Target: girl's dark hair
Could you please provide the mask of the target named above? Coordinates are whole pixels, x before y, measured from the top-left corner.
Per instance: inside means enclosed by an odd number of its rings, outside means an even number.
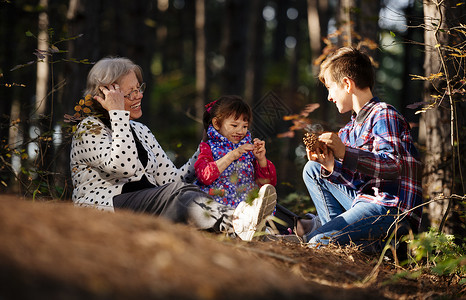
[[[212,125],[212,120],[215,116],[217,118],[220,124],[222,124],[224,120],[233,115],[237,119],[243,116],[248,122],[252,122],[252,111],[250,107],[240,96],[232,95],[225,95],[227,96],[222,96],[215,101],[212,105],[208,107],[204,113],[203,120],[204,127],[206,131],[211,123]]]

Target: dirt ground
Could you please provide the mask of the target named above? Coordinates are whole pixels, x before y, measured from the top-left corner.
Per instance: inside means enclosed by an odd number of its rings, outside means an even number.
[[[41,202],[0,194],[0,299],[220,299],[453,299],[466,298],[466,287],[457,284],[457,278],[440,278],[426,273],[415,279],[396,278],[396,274],[405,270],[395,267],[392,260],[385,260],[379,268],[375,269],[379,257],[365,255],[355,249],[332,247],[312,249],[302,245],[282,241],[268,242],[243,242],[204,232],[197,231],[187,226],[170,224],[159,218],[129,213],[104,213],[89,209],[75,207],[68,203]]]

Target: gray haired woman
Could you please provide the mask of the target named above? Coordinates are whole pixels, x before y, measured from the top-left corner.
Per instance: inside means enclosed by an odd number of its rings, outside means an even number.
[[[253,203],[238,211],[213,201],[210,196],[199,190],[197,186],[190,184],[195,176],[193,165],[197,158],[198,151],[181,168],[177,168],[166,154],[148,127],[134,120],[142,116],[141,102],[145,88],[140,67],[127,58],[104,58],[96,63],[88,74],[86,93],[91,96],[93,114],[80,122],[73,137],[71,153],[71,171],[74,190],[72,197],[74,204],[81,206],[89,206],[104,210],[115,211],[123,209],[165,217],[174,222],[192,224],[198,228],[222,232],[236,233],[241,237],[254,235],[245,233],[261,231],[264,225],[263,219],[272,213],[276,200],[276,194],[274,188],[267,187],[261,190],[260,196]]]

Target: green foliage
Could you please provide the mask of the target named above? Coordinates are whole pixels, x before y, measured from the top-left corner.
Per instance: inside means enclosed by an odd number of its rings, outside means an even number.
[[[466,283],[466,250],[464,249],[464,245],[457,245],[454,236],[442,233],[430,228],[429,232],[424,232],[418,235],[415,239],[407,241],[412,254],[406,263],[413,263],[416,265],[422,266],[422,269],[426,270],[441,276],[446,275],[452,275],[456,274],[464,279],[460,280],[462,284]]]
[[[283,198],[280,198],[280,204],[286,207],[292,211],[305,213],[315,213],[315,207],[313,206],[309,195],[296,192],[287,195]]]
[[[255,188],[257,189],[253,189],[248,193],[246,198],[245,201],[247,203],[250,205],[252,205],[253,201],[258,197],[259,193],[259,189]]]

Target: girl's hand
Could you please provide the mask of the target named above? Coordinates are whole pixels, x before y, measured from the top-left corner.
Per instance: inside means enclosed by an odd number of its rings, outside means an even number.
[[[330,148],[336,158],[341,160],[344,158],[346,147],[341,140],[337,134],[332,132],[327,132],[322,134],[321,134],[318,139],[323,143],[329,148]]]
[[[232,156],[233,160],[233,161],[238,159],[245,153],[253,150],[254,148],[255,147],[251,144],[244,144],[233,150],[230,152]]]
[[[219,172],[221,173],[226,170],[226,168],[236,160],[238,159],[245,153],[253,150],[254,146],[251,144],[244,144],[231,151],[226,155],[215,161],[217,165]]]
[[[325,145],[323,145],[322,149],[318,148],[313,152],[308,149],[306,149],[307,156],[310,161],[315,161],[321,164],[328,172],[332,173],[334,168],[335,163],[335,159],[332,151]]]
[[[253,153],[259,163],[259,164],[261,167],[265,167],[267,166],[266,153],[265,142],[257,138],[256,137],[253,141],[254,149],[253,148]]]
[[[106,111],[115,110],[125,110],[125,101],[123,92],[120,89],[118,84],[115,83],[107,86],[100,86],[99,88],[104,95],[104,97],[97,95],[93,98],[98,101]]]

